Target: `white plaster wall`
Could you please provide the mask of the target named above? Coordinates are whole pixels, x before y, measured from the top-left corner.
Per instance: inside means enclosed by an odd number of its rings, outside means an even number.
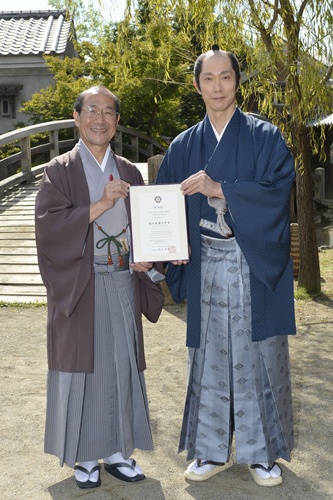
[[[43,88],[46,88],[54,81],[52,73],[48,70],[42,56],[2,56],[0,59],[0,85],[23,85],[23,89],[18,94],[15,99],[16,103],[16,118],[13,119],[11,116],[0,116],[0,135],[15,129],[14,123],[23,122],[29,125],[28,121],[29,117],[19,112],[22,101],[26,101],[31,99],[32,94],[39,91]]]

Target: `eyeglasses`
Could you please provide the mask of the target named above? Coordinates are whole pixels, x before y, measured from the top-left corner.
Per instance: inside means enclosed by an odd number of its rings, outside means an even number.
[[[88,116],[93,118],[97,117],[100,113],[102,113],[105,119],[109,119],[113,118],[119,114],[117,111],[112,108],[105,108],[101,110],[93,106],[89,106],[85,107],[80,108],[85,111]]]

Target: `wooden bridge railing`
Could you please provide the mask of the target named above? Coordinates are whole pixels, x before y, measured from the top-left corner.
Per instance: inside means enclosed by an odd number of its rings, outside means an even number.
[[[0,135],[0,148],[13,143],[19,147],[20,152],[0,160],[0,193],[13,186],[32,179],[42,173],[46,163],[59,154],[62,150],[71,149],[78,140],[79,134],[73,119],[49,122],[34,125]],[[166,148],[156,141],[134,130],[118,125],[116,134],[111,143],[112,147],[116,154],[126,156],[134,162],[145,161],[157,154],[164,153]],[[323,168],[317,168],[313,174],[313,181],[314,201],[324,204],[333,202],[325,199],[325,172]],[[31,148],[31,136],[48,132],[49,142]],[[59,130],[73,129],[73,139],[59,140]]]
[[[68,120],[61,120],[34,125],[13,131],[0,136],[0,148],[9,144],[15,143],[20,148],[20,152],[14,154],[4,159],[0,160],[0,193],[13,186],[23,182],[30,181],[35,177],[43,172],[46,163],[51,159],[58,155],[64,149],[71,149],[78,140],[79,136],[78,130],[75,126],[74,119]],[[112,147],[116,154],[126,156],[134,162],[144,161],[145,162],[151,157],[160,153],[164,153],[166,148],[158,142],[139,132],[122,126],[118,126],[116,134],[111,143]],[[48,132],[50,141],[46,144],[39,145],[31,148],[31,136]],[[64,130],[67,129],[73,129],[73,139],[59,140],[59,130]],[[45,161],[45,153],[47,153],[47,161]],[[35,158],[34,163],[31,158]]]

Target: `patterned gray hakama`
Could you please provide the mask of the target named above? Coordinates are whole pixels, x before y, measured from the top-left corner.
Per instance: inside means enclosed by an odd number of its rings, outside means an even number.
[[[134,308],[134,294],[132,280],[128,267],[128,255],[123,255],[125,266],[120,268],[118,263],[108,266],[106,256],[95,256],[95,265],[95,315],[94,338],[94,374],[78,373],[64,373],[56,371],[48,371],[46,428],[45,433],[45,452],[58,456],[61,464],[65,463],[72,468],[76,462],[90,461],[104,458],[120,451],[126,459],[132,454],[134,448],[149,450],[153,448],[145,383],[143,373],[138,373],[137,356],[137,333]]]
[[[289,461],[294,442],[288,347],[287,336],[277,336],[258,342],[251,342],[251,305],[249,268],[235,238],[224,240],[202,236],[201,344],[199,349],[189,348],[189,380],[179,447],[179,451],[188,450],[187,459],[199,458],[221,462],[229,461],[233,433],[235,431],[236,463],[273,463],[278,457]]]

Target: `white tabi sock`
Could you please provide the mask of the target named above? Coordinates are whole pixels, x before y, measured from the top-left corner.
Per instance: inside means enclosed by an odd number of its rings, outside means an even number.
[[[132,465],[132,458],[126,459],[125,460],[121,452],[118,452],[108,457],[103,459],[103,462],[108,464],[125,463]],[[136,463],[135,470],[130,469],[126,467],[119,467],[118,470],[123,474],[129,477],[134,477],[138,474],[143,474],[141,467],[137,464]]]
[[[281,469],[278,464],[275,464],[273,468],[271,469],[270,473],[272,477],[278,477],[280,476],[282,472],[281,473]]]
[[[256,468],[255,470],[257,475],[262,478],[265,479],[269,478],[270,477],[279,477],[281,474],[281,470],[280,468],[276,463],[273,468],[272,468],[270,472],[267,472],[259,468]],[[266,462],[264,463],[260,463],[263,467],[268,468],[269,466],[270,465]]]
[[[75,470],[75,479],[81,482],[86,482],[89,480],[92,482],[97,482],[99,477],[99,470],[97,470],[90,475],[90,478],[88,478],[87,474],[82,471],[78,470]],[[96,461],[89,461],[87,462],[79,462],[76,464],[90,471],[99,463]]]

